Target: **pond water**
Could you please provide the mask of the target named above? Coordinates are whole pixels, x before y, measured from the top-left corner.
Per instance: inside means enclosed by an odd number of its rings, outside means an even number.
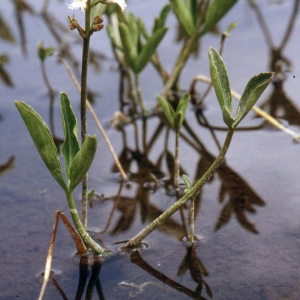
[[[145,249],[128,254],[120,252],[120,242],[131,238],[174,203],[175,198],[170,187],[174,138],[173,132],[167,133],[166,127],[153,138],[160,123],[159,117],[147,119],[147,130],[143,133],[143,122],[138,120],[135,127],[129,124],[121,131],[111,128],[110,121],[119,107],[119,80],[118,65],[114,60],[107,34],[104,30],[92,39],[92,49],[101,52],[100,71],[91,66],[89,76],[89,86],[94,94],[94,107],[123,163],[131,174],[132,181],[121,184],[112,159],[99,133],[99,144],[95,160],[89,173],[89,187],[101,196],[90,201],[88,225],[94,239],[116,253],[100,262],[90,256],[88,263],[75,256],[75,247],[65,227],[60,224],[55,245],[52,266],[54,273],[43,299],[79,299],[88,293],[93,294],[90,299],[215,299],[300,299],[300,210],[299,195],[300,161],[299,144],[294,142],[292,136],[273,127],[251,113],[242,123],[240,127],[256,127],[260,129],[236,132],[224,163],[202,190],[196,201],[196,215],[195,232],[199,239],[192,248],[185,242],[189,213],[188,205],[145,239]],[[42,77],[41,66],[36,54],[36,44],[42,39],[46,47],[54,45],[59,52],[61,45],[70,45],[74,63],[80,62],[80,47],[75,33],[68,30],[67,15],[71,14],[64,1],[50,1],[47,22],[38,13],[43,5],[32,1],[25,1],[37,13],[31,14],[26,10],[17,20],[12,1],[4,0],[5,4],[0,11],[16,38],[15,45],[1,40],[1,53],[9,55],[10,63],[4,66],[14,85],[10,87],[0,82],[1,108],[0,163],[1,167],[0,190],[0,224],[1,252],[0,299],[37,299],[42,285],[41,274],[44,267],[52,231],[54,212],[61,209],[69,217],[68,207],[62,191],[44,166],[16,109],[13,101],[19,99],[31,105],[49,122],[49,97]],[[241,93],[248,80],[255,74],[269,70],[287,31],[294,7],[300,1],[258,1],[271,41],[258,20],[258,12],[252,9],[247,1],[240,0],[218,25],[223,32],[231,22],[237,21],[238,25],[226,40],[223,56],[227,66],[233,89]],[[288,128],[300,134],[300,91],[299,36],[300,24],[297,11],[289,38],[282,47],[281,56],[276,65],[280,70],[276,82],[267,89],[257,104],[278,119]],[[218,143],[222,144],[226,133],[222,130],[212,130],[206,126],[200,126],[191,107],[186,120],[198,138],[193,139],[185,128],[180,143],[180,159],[182,170],[193,180],[198,178],[218,154]],[[79,97],[63,66],[53,57],[45,61],[49,79],[56,92],[54,107],[55,131],[57,137],[62,137],[58,100],[58,92],[68,92],[78,117],[79,113]],[[219,48],[220,36],[209,34],[202,39],[199,56],[190,59],[181,77],[180,86],[187,91],[193,77],[199,74],[209,76],[207,52],[210,46]],[[159,54],[165,68],[170,72],[180,47],[175,41],[177,33],[175,18],[171,13],[167,22],[169,31],[159,48]],[[148,109],[155,107],[156,95],[162,92],[163,86],[152,66],[148,66],[140,78],[143,95]],[[129,0],[127,9],[142,17],[147,27],[151,29],[153,19],[167,1],[149,1]],[[210,126],[223,127],[220,109],[212,91],[205,101],[202,111]],[[54,27],[62,41],[59,45],[49,27],[59,21],[63,28]],[[92,135],[99,132],[89,116],[88,127]],[[21,47],[20,28],[24,29],[26,50]],[[75,190],[76,203],[80,209],[80,188]],[[200,94],[206,90],[206,84],[198,83],[197,89]],[[156,185],[151,180],[151,173],[159,179]],[[75,18],[82,19],[81,11],[75,11]],[[142,146],[145,137],[147,148]]]

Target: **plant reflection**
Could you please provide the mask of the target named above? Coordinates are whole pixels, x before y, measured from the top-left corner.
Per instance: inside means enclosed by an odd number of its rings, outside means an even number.
[[[101,257],[97,256],[82,255],[80,258],[79,269],[79,279],[76,293],[75,300],[79,300],[83,298],[87,300],[92,300],[93,298],[94,289],[96,288],[97,296],[98,294],[98,299],[103,300],[105,299],[103,290],[99,278],[102,266],[102,262]],[[65,292],[60,286],[55,278],[55,273],[51,272],[50,278],[53,284],[57,290],[61,297],[63,299],[67,300],[68,298]],[[92,260],[92,264],[90,266],[90,260]],[[86,289],[85,296],[84,298],[84,292]],[[89,271],[89,265],[91,269]]]
[[[191,246],[186,246],[186,254],[183,259],[179,268],[177,276],[180,277],[184,276],[187,270],[189,270],[191,277],[197,285],[196,284],[195,291],[177,282],[152,266],[143,259],[139,251],[136,250],[130,254],[130,259],[132,263],[140,268],[145,272],[164,284],[181,293],[193,299],[205,300],[206,298],[202,294],[204,286],[206,293],[210,298],[213,298],[213,294],[208,284],[204,281],[203,276],[207,277],[209,274],[205,267],[197,255],[197,245],[195,244]],[[75,300],[86,299],[88,300],[93,299],[93,295],[97,294],[97,299],[105,299],[105,286],[103,289],[99,278],[103,263],[101,257],[97,256],[82,255],[80,258],[79,267],[79,277],[75,299]],[[161,288],[157,281],[148,280],[140,284],[138,284],[131,282],[122,281],[117,284],[122,289],[126,290],[126,292],[132,298],[144,292],[146,286],[152,286],[157,289]],[[52,282],[62,299],[68,299],[68,296],[55,278],[55,273],[51,272],[50,278]],[[109,294],[114,291],[106,291]]]
[[[204,281],[203,276],[208,276],[209,274],[205,267],[201,261],[198,257],[196,252],[197,244],[193,244],[192,246],[187,246],[186,249],[187,252],[182,262],[178,271],[178,276],[183,276],[186,272],[188,269],[190,272],[190,274],[192,278],[197,284],[197,286],[195,292],[197,296],[201,295],[203,287],[204,286],[206,290],[206,293],[213,299],[213,295],[211,290],[208,284]]]
[[[87,286],[85,299],[93,299],[93,293],[95,286],[99,299],[105,299],[104,295],[99,278],[100,273],[102,265],[101,257],[95,256],[93,258],[93,263],[91,267],[91,275]],[[82,299],[86,285],[87,280],[89,276],[89,269],[88,271],[89,263],[89,257],[87,256],[82,256],[80,260],[79,271],[80,275],[79,277],[79,281],[77,290],[75,300],[79,300]]]
[[[286,74],[291,71],[292,66],[291,61],[282,53],[287,44],[291,36],[292,31],[298,15],[300,0],[294,0],[294,4],[289,21],[281,42],[278,47],[275,46],[269,29],[260,8],[257,4],[255,0],[247,0],[255,12],[260,26],[270,53],[270,70],[274,71],[276,80],[273,83],[274,90],[268,99],[259,106],[273,117],[286,120],[291,125],[296,125],[300,126],[300,112],[293,102],[284,91],[283,86],[286,79]]]
[[[130,173],[132,182],[126,185],[126,193],[130,190],[135,190],[133,197],[125,195],[121,188],[116,196],[106,197],[99,202],[112,200],[114,204],[107,225],[99,234],[103,234],[112,226],[111,234],[115,235],[126,232],[133,226],[136,214],[140,213],[141,224],[149,223],[162,214],[163,210],[153,203],[157,191],[164,188],[168,194],[175,197],[175,193],[172,193],[173,159],[172,153],[168,149],[169,140],[171,135],[169,129],[162,120],[156,120],[152,119],[146,120],[133,120],[134,124],[128,123],[122,127],[121,132],[123,144],[123,148],[118,156],[126,172]],[[256,206],[264,206],[265,203],[241,176],[236,172],[224,161],[209,182],[220,180],[219,202],[224,203],[215,226],[215,231],[228,224],[232,216],[236,218],[241,227],[252,233],[258,233],[256,226],[248,218],[247,214],[256,214]],[[193,129],[186,120],[183,125],[186,131],[180,135],[185,144],[197,152],[199,156],[194,180],[201,177],[212,163],[215,158],[206,148]],[[185,213],[186,208],[181,211],[181,224],[172,217],[159,227],[161,231],[172,235],[180,241],[187,236]],[[195,206],[196,218],[199,214],[202,201],[202,190],[196,198]],[[151,121],[152,133],[149,139],[144,136],[148,131],[144,129],[151,126],[147,123]],[[98,200],[91,200],[91,206],[97,205]],[[148,158],[153,156],[154,148],[157,159]],[[113,214],[118,211],[118,218],[113,218]],[[129,146],[131,140],[135,141],[134,146]],[[161,143],[163,139],[163,146],[157,146]],[[132,138],[132,131],[135,136]],[[112,171],[116,171],[114,166]],[[140,130],[142,137],[140,138]]]
[[[55,273],[56,272],[52,271],[50,273],[50,279],[60,295],[61,295],[62,299],[67,300],[68,300],[68,299],[65,293],[55,278]],[[44,272],[40,275],[44,276]]]
[[[136,195],[132,197],[116,195],[112,197],[104,198],[104,201],[113,201],[114,204],[105,229],[97,234],[102,234],[106,232],[111,224],[116,209],[120,215],[112,226],[111,233],[113,235],[121,234],[125,232],[131,228],[134,222],[136,213],[138,211],[140,211],[140,219],[143,224],[149,223],[158,217],[163,211],[150,201],[150,196],[152,193],[141,184],[140,184],[137,189]],[[159,230],[168,234],[172,235],[178,239],[176,240],[181,240],[185,236],[185,232],[180,224],[175,220],[170,218],[160,226]],[[140,206],[140,210],[138,210],[138,206]]]
[[[229,167],[224,163],[217,169],[217,173],[221,181],[221,185],[219,193],[219,202],[223,203],[226,198],[228,199],[220,213],[219,217],[216,223],[215,229],[216,231],[222,227],[229,222],[232,215],[234,214],[237,220],[242,227],[247,230],[253,233],[259,233],[254,224],[249,221],[247,217],[246,213],[255,214],[256,210],[253,206],[264,206],[265,202],[259,197],[247,183],[247,182]]]
[[[0,166],[0,176],[5,174],[9,172],[14,166],[15,157],[13,156],[11,156],[6,163],[5,163],[1,165]]]
[[[159,271],[149,264],[143,259],[138,251],[134,251],[130,256],[131,261],[142,269],[149,274],[165,284],[182,293],[194,299],[206,299],[201,295],[203,286],[204,285],[206,289],[207,294],[212,298],[212,292],[210,288],[206,282],[202,279],[202,275],[208,276],[208,272],[197,256],[196,249],[196,245],[187,247],[187,253],[182,262],[178,272],[178,276],[183,276],[186,270],[189,269],[192,278],[197,284],[195,291],[193,291],[186,287],[178,283],[172,279],[163,274]]]

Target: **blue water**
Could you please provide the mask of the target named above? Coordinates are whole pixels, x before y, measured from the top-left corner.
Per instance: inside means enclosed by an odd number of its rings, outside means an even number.
[[[212,291],[214,299],[280,299],[286,297],[299,300],[299,251],[300,231],[299,180],[300,176],[299,144],[292,143],[292,137],[281,131],[266,127],[262,130],[236,133],[226,159],[226,164],[242,179],[236,189],[244,182],[251,189],[249,201],[260,199],[260,205],[252,205],[256,213],[245,211],[246,218],[260,234],[254,234],[241,226],[233,209],[230,221],[215,232],[215,226],[222,210],[237,190],[230,190],[220,204],[221,173],[216,174],[213,181],[207,184],[202,191],[202,199],[196,220],[195,231],[202,238],[197,247],[197,256],[208,272],[203,278]],[[49,123],[47,90],[42,79],[40,63],[36,54],[37,41],[43,40],[45,46],[58,46],[40,16],[24,14],[24,28],[26,32],[27,56],[21,51],[20,38],[11,2],[6,0],[1,12],[16,37],[16,44],[10,44],[1,40],[0,52],[9,55],[11,61],[5,68],[14,82],[14,88],[7,87],[0,82],[1,108],[0,165],[4,164],[11,156],[15,156],[14,167],[0,178],[0,248],[1,254],[0,299],[37,299],[42,282],[38,277],[44,266],[52,229],[54,212],[61,209],[68,215],[67,204],[62,191],[44,166],[14,105],[14,99],[22,100],[33,106]],[[218,29],[224,31],[231,22],[238,21],[238,26],[226,40],[223,58],[227,65],[232,87],[240,94],[251,75],[269,70],[269,50],[253,12],[245,1],[240,1],[219,25]],[[120,202],[115,211],[106,233],[93,236],[101,239],[108,248],[118,251],[120,246],[112,243],[131,238],[153,218],[172,204],[175,199],[166,195],[163,186],[155,192],[143,190],[139,182],[133,182],[122,189]],[[176,291],[131,263],[128,254],[120,254],[104,261],[100,275],[100,279],[105,299],[129,299],[131,290],[118,285],[124,281],[138,285],[146,284],[143,291],[134,299],[189,299],[186,294]],[[115,111],[119,109],[118,92],[119,77],[107,35],[105,31],[93,35],[92,48],[101,52],[106,58],[101,64],[101,71],[97,72],[91,66],[89,76],[89,86],[97,95],[94,107],[118,153],[123,149],[121,134],[110,127],[110,121]],[[181,217],[177,213],[172,219],[172,223],[152,233],[145,241],[151,246],[141,252],[142,258],[160,272],[194,292],[197,285],[191,278],[189,270],[182,276],[178,277],[178,271],[187,253],[186,246],[182,241]],[[117,175],[111,172],[113,162],[99,133],[99,146],[96,158],[90,173],[90,187],[108,200],[95,203],[89,211],[89,227],[95,231],[102,231],[106,226],[120,187]],[[75,251],[70,237],[63,226],[59,226],[53,260],[53,267],[57,273],[56,280],[69,299],[75,298],[78,280],[78,261],[72,257]],[[292,64],[286,67],[285,96],[298,110],[300,106],[299,93],[300,86],[299,45],[298,34],[300,24],[297,18],[290,39],[283,52]],[[260,5],[271,33],[275,47],[280,44],[293,6],[292,1],[283,1],[283,5],[272,1],[262,1]],[[209,76],[207,50],[209,46],[219,48],[219,36],[207,35],[202,39],[199,57],[190,59],[181,77],[181,89],[188,89],[191,79],[198,74]],[[79,97],[63,66],[53,57],[46,61],[47,72],[51,83],[57,92],[66,91],[72,100],[77,116],[79,112]],[[80,44],[76,44],[77,34],[68,30],[67,15],[72,15],[63,1],[52,0],[49,10],[52,15],[66,28],[59,33],[64,42],[72,41],[72,53],[80,60]],[[180,46],[175,42],[176,29],[174,17],[170,16],[167,23],[170,31],[158,49],[166,70],[171,71]],[[162,90],[162,85],[154,69],[150,65],[141,75],[141,88],[148,108],[153,108],[157,96]],[[166,1],[161,1],[155,5],[150,1],[130,0],[127,9],[144,18],[147,28],[152,27],[152,20]],[[198,153],[181,140],[181,163],[188,175],[194,179],[199,161]],[[217,147],[208,130],[198,126],[190,110],[188,120],[211,155],[217,155]],[[205,101],[205,114],[212,125],[222,126],[221,114],[212,92]],[[154,164],[162,152],[163,133],[147,157]],[[52,282],[48,287],[44,299],[58,299],[62,297]],[[58,136],[62,135],[57,95],[54,113],[56,118],[55,129]],[[135,149],[134,129],[126,126],[128,148]],[[148,125],[148,140],[158,123],[154,118]],[[260,122],[250,116],[241,125],[249,126]],[[92,134],[98,133],[95,126],[90,118],[87,126]],[[272,92],[270,86],[258,104],[263,104]],[[39,11],[41,4],[30,1],[35,10]],[[224,139],[224,132],[216,132],[220,142]],[[300,133],[299,123],[289,127]],[[169,146],[172,150],[174,139],[171,133]],[[138,166],[132,163],[131,172],[138,170]],[[205,84],[198,85],[200,93],[204,91]],[[210,298],[203,287],[202,297]],[[77,189],[75,195],[78,200],[81,192]],[[81,19],[81,12],[77,11],[75,17]],[[163,169],[167,178],[167,169],[164,164]],[[127,216],[130,222],[121,222]],[[183,212],[188,220],[188,210]]]

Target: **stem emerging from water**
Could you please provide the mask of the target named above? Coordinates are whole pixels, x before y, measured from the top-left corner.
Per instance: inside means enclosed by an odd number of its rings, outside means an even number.
[[[128,241],[124,248],[129,248],[138,247],[143,239],[146,237],[162,223],[166,220],[172,215],[183,205],[199,191],[212,175],[216,169],[220,166],[225,156],[231,142],[233,136],[234,130],[229,128],[223,145],[218,156],[210,167],[202,177],[202,178],[198,180],[194,186],[184,195],[172,206],[162,214],[146,227],[132,239]]]
[[[72,192],[68,191],[66,193],[70,213],[76,228],[80,236],[86,245],[87,245],[92,249],[95,254],[102,254],[102,255],[106,253],[89,235],[86,231],[86,230],[81,221],[76,208],[74,201]]]
[[[90,11],[91,9],[90,4],[90,0],[87,0],[87,7],[85,13],[85,31],[86,37],[83,37],[82,65],[81,80],[81,102],[80,100],[81,106],[81,142],[83,143],[85,139],[87,131],[86,118],[86,109],[87,87],[88,61],[89,53],[90,33],[89,35],[90,27]],[[87,226],[87,202],[88,180],[88,175],[86,174],[82,181],[82,222],[85,229]]]

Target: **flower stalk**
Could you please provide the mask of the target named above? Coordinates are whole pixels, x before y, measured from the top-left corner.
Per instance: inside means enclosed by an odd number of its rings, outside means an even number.
[[[81,142],[83,143],[85,139],[87,131],[86,116],[86,109],[87,87],[88,61],[89,54],[90,34],[89,35],[90,30],[90,17],[91,19],[90,4],[91,0],[87,0],[85,14],[85,33],[87,33],[86,37],[83,37],[82,65],[81,76],[81,93],[80,100],[81,122]],[[86,174],[82,181],[82,200],[81,204],[82,214],[82,219],[83,227],[86,228],[87,226],[87,204],[88,182],[88,175]]]

